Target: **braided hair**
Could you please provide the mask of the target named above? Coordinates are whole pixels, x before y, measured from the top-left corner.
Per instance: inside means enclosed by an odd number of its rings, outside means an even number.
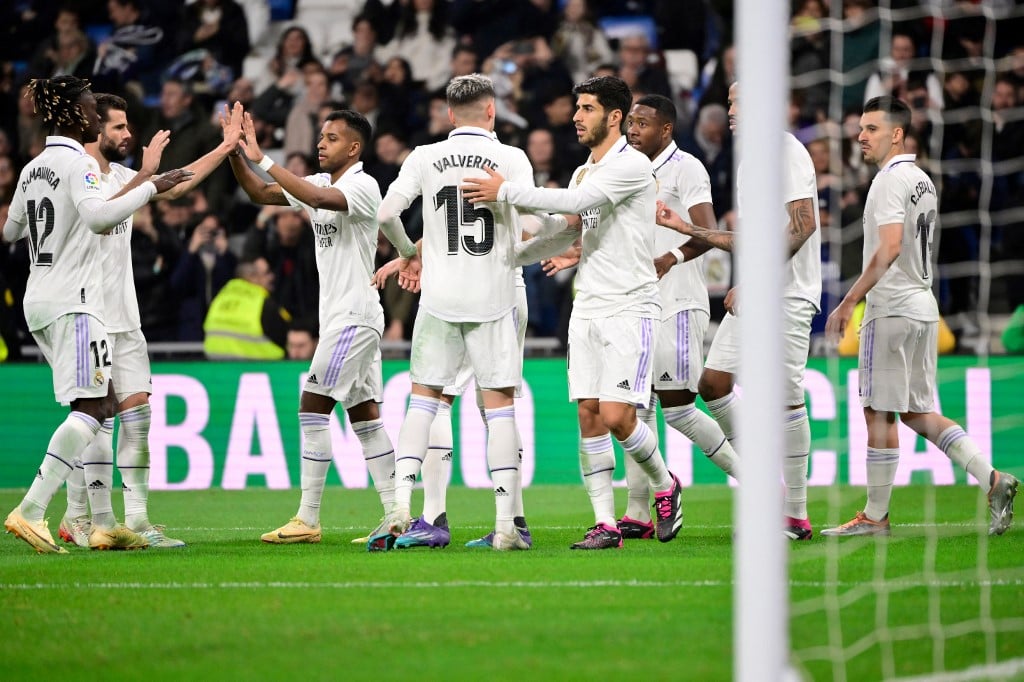
[[[90,90],[91,82],[72,76],[59,76],[49,79],[31,79],[27,95],[32,98],[34,111],[41,116],[43,126],[52,129],[73,129],[86,130],[90,124],[83,112],[79,101],[82,95]]]

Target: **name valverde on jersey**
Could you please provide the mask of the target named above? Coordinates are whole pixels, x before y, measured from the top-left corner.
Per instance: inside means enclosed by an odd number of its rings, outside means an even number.
[[[864,241],[864,262],[868,261],[880,243],[880,227],[894,224],[902,225],[901,248],[895,261],[867,295],[864,322],[881,317],[898,316],[931,323],[939,319],[938,307],[932,291],[932,243],[938,212],[936,190],[931,180],[915,163],[914,154],[894,156],[873,179],[866,199],[863,217]]]
[[[532,168],[523,150],[499,143],[490,131],[464,125],[452,131],[446,140],[416,147],[405,160],[397,178],[388,189],[388,202],[397,197],[402,211],[419,196],[423,196],[423,263],[420,306],[436,318],[450,322],[483,322],[498,319],[516,306],[514,263],[514,247],[521,234],[517,210],[505,203],[469,204],[459,188],[465,178],[482,176],[484,165],[500,172],[509,180],[533,183]]]
[[[44,150],[22,170],[9,211],[9,219],[25,227],[14,239],[28,236],[30,267],[24,303],[25,316],[30,331],[40,330],[64,314],[87,313],[102,321],[106,320],[102,284],[102,264],[99,256],[100,240],[79,217],[78,203],[91,198],[103,198],[98,165],[78,141],[62,136],[48,136]]]
[[[376,216],[382,198],[376,180],[364,172],[362,161],[351,166],[333,185],[329,174],[323,173],[304,177],[307,182],[322,188],[334,186],[345,195],[348,205],[347,211],[313,208],[286,192],[285,196],[293,207],[304,208],[310,217],[315,235],[316,260],[320,277],[321,287],[319,310],[320,325],[323,330],[333,329],[349,325],[368,326],[383,334],[384,318],[378,291],[368,284],[374,270],[373,261],[377,243],[378,224]]]

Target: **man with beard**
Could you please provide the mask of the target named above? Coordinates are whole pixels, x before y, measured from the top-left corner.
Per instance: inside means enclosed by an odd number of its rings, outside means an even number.
[[[117,464],[123,483],[126,528],[142,537],[136,540],[155,548],[183,547],[185,542],[164,536],[162,527],[152,524],[148,519],[150,395],[152,384],[147,343],[142,331],[131,257],[131,234],[134,216],[130,215],[101,237],[100,248],[105,324],[113,360],[112,374],[121,428],[118,444]],[[114,459],[112,434],[114,419],[112,415],[104,421],[67,480],[68,507],[59,527],[60,538],[87,548],[92,526],[110,527],[115,523],[111,499]],[[142,169],[138,173],[120,164],[127,156],[131,137],[126,114],[127,103],[119,96],[98,93],[95,104],[101,123],[97,140],[85,145],[85,150],[99,165],[99,187],[104,198],[118,197],[147,181],[156,171],[171,135],[166,131],[158,131],[144,151]],[[186,194],[213,171],[236,145],[240,130],[240,114],[236,114],[228,136],[218,147],[186,168],[193,173],[190,179],[150,199],[174,199]]]

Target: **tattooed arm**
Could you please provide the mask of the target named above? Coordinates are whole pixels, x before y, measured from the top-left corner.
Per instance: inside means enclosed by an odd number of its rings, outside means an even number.
[[[792,258],[814,232],[816,228],[816,223],[814,217],[814,206],[811,198],[803,198],[787,203],[786,209],[789,220],[787,231],[788,241],[788,257]]]

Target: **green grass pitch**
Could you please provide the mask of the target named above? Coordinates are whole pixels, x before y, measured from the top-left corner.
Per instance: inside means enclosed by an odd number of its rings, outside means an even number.
[[[490,491],[452,488],[447,499],[454,544],[442,550],[418,549],[372,554],[348,541],[374,526],[380,513],[373,491],[329,488],[323,502],[324,541],[318,545],[269,546],[259,543],[260,533],[285,523],[298,505],[299,491],[154,492],[151,496],[151,516],[190,544],[186,549],[114,553],[70,548],[69,556],[39,556],[11,536],[0,537],[0,667],[3,679],[137,679],[553,680],[727,680],[732,675],[732,490],[724,486],[700,486],[684,491],[685,526],[675,542],[628,541],[623,551],[571,552],[568,548],[592,522],[583,486],[541,486],[526,490],[526,506],[535,544],[533,551],[506,554],[464,548],[463,543],[489,531],[494,515]],[[1000,538],[985,537],[984,498],[975,487],[912,486],[894,491],[892,539],[815,540],[789,547],[792,661],[811,680],[868,680],[924,674],[938,667],[956,670],[1024,657],[1024,528],[1016,527]],[[847,520],[863,501],[862,488],[811,489],[810,514],[817,528]],[[19,501],[22,491],[2,491],[0,507],[5,513]],[[52,506],[50,526],[54,533],[64,506],[62,490]],[[625,490],[617,490],[619,510],[624,509]]]

